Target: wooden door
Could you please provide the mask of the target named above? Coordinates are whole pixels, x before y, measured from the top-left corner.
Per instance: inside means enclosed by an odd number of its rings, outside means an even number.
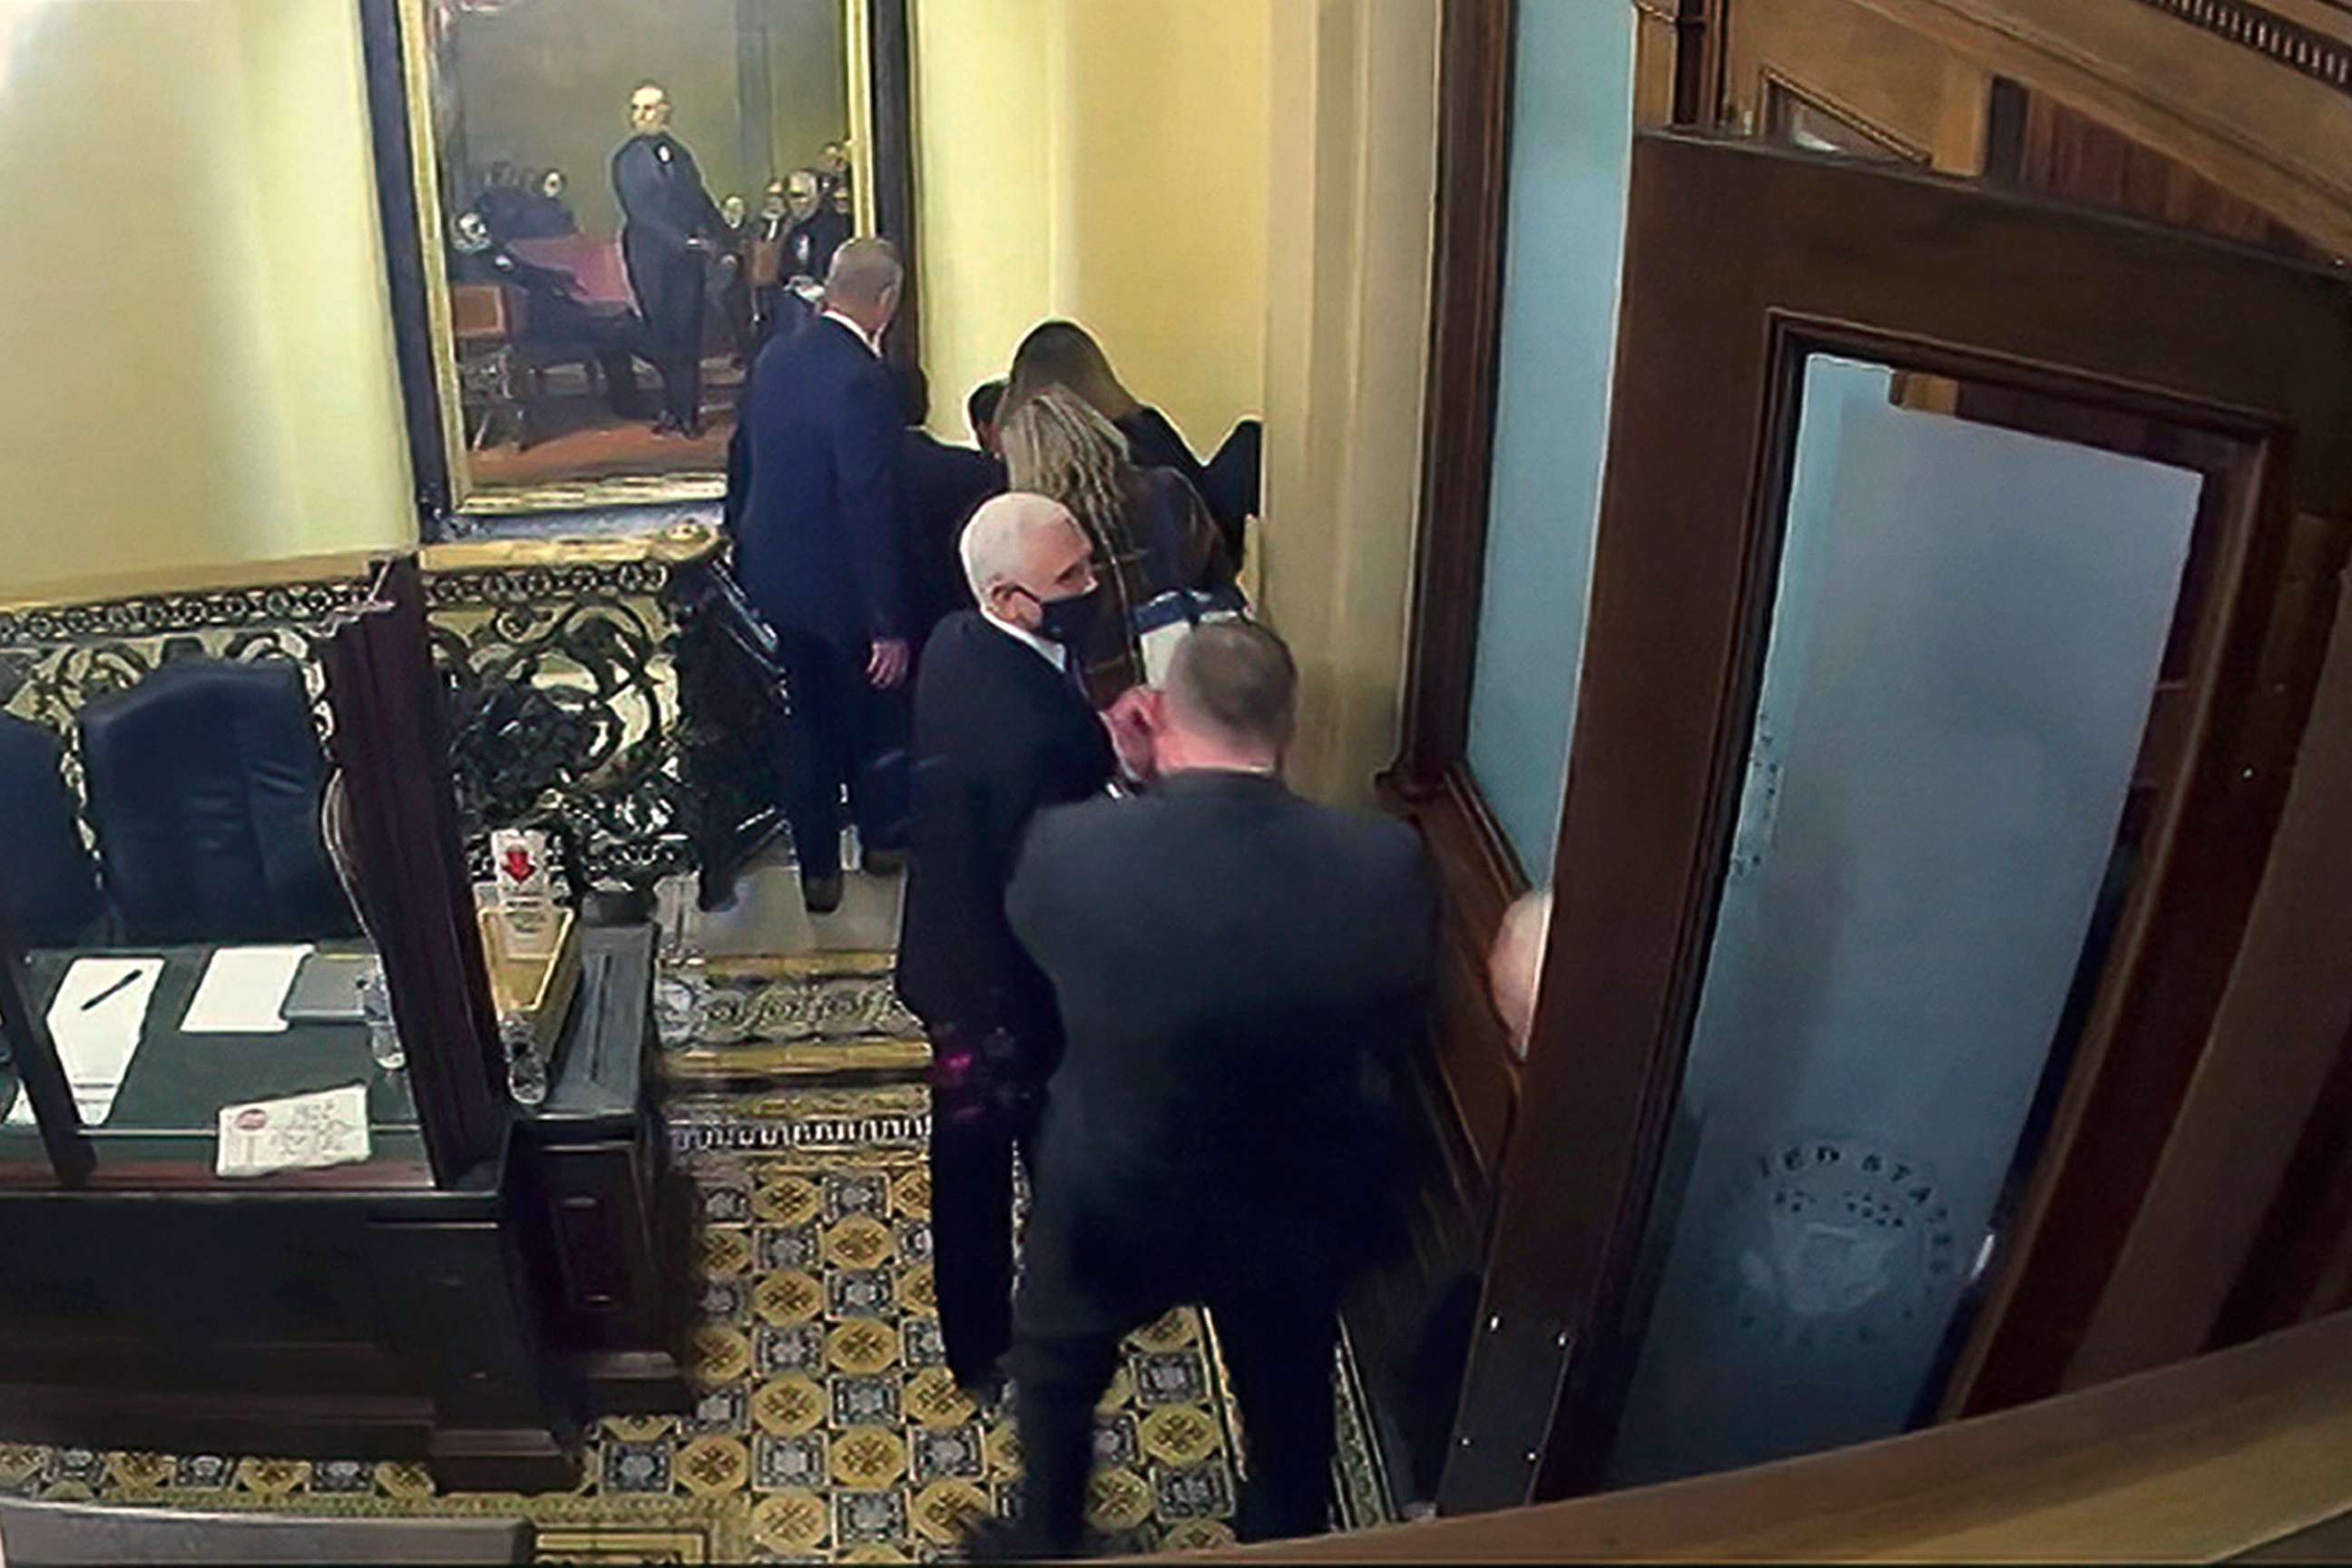
[[[1847,1442],[2193,1352],[2208,1340],[2352,1014],[2352,650],[2330,645],[2352,496],[2352,298],[2336,279],[2248,250],[1906,171],[1678,135],[1644,134],[1635,147],[1613,410],[1587,647],[1553,879],[1558,902],[1534,1043],[1442,1504],[1460,1511]]]

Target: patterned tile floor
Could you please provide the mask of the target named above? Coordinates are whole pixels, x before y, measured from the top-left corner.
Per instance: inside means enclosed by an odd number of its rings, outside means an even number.
[[[591,1439],[577,1491],[541,1498],[440,1493],[421,1466],[0,1447],[0,1491],[11,1495],[364,1516],[523,1514],[539,1525],[541,1562],[906,1561],[937,1559],[975,1513],[1010,1508],[1021,1460],[1006,1417],[984,1418],[957,1392],[942,1364],[929,1254],[925,1090],[895,1084],[682,1102],[672,1108],[672,1146],[700,1194],[702,1284],[693,1349],[699,1403],[684,1415],[605,1419]],[[1136,1335],[1098,1414],[1092,1521],[1128,1552],[1227,1543],[1236,1482],[1235,1426],[1208,1324],[1185,1308]],[[1378,1507],[1360,1409],[1342,1395],[1339,1518],[1370,1523]]]

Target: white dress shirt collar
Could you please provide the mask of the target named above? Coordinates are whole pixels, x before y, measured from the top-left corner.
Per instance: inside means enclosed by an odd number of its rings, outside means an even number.
[[[1066,672],[1068,654],[1066,647],[1020,626],[1000,619],[984,609],[981,612],[983,620],[990,626],[1030,647],[1061,672]]]
[[[845,328],[877,358],[883,353],[879,339],[869,333],[862,325],[847,315],[835,309],[828,309],[823,312],[823,319],[837,322]]]

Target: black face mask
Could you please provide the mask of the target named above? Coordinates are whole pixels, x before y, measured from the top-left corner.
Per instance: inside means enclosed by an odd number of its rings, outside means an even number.
[[[1074,647],[1092,630],[1099,591],[1098,585],[1076,595],[1048,602],[1024,589],[1018,590],[1039,605],[1042,622],[1039,631],[1041,636],[1066,647]]]

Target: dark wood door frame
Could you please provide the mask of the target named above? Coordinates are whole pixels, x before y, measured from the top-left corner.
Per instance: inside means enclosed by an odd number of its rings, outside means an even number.
[[[2213,709],[2179,795],[2208,837],[2265,858],[2296,762],[2343,556],[2331,530],[2296,563],[2294,519],[2352,513],[2352,403],[2338,356],[2347,329],[2340,285],[2240,251],[2114,220],[1960,190],[1935,178],[1654,134],[1637,142],[1620,342],[1618,384],[1579,719],[1580,736],[1638,735],[1640,759],[1572,760],[1553,876],[1559,893],[1529,1070],[1503,1169],[1486,1293],[1442,1503],[1450,1512],[1506,1505],[1593,1485],[1615,1414],[1614,1321],[1647,1212],[1701,973],[1777,559],[1773,532],[1795,383],[1785,357],[1805,330],[1830,341],[1846,320],[1906,324],[1907,360],[2212,429],[2265,454],[2228,637],[2213,647],[2207,679],[2236,705]],[[2088,1163],[2062,1169],[2038,1223],[2113,1263],[2144,1191],[2103,1192]],[[2223,927],[2244,931],[2252,877],[2171,892],[2141,933],[2143,956],[2176,959]],[[2061,1323],[2106,1289],[2105,1270],[2041,1281],[2026,1268],[2005,1310]],[[1719,215],[1752,211],[1759,195],[1791,221],[1739,247],[1738,268],[1690,266],[1724,244]],[[1922,289],[1916,268],[1884,269],[1888,236],[1973,279],[2012,278],[2017,289]],[[2131,286],[2062,307],[2027,279],[2126,276]],[[2212,1016],[2229,965],[2198,964],[2189,1005]],[[2228,1070],[2261,1072],[2261,1039],[2241,1035]],[[2178,1098],[2134,1153],[2162,1153]],[[2176,1355],[2198,1350],[2211,1323],[2178,1325]],[[2297,913],[2352,930],[2343,900]],[[2166,993],[2153,963],[2134,998],[2146,1007]],[[2210,1068],[2223,1056],[2192,1029],[2191,1060]],[[2230,1222],[2251,1235],[2263,1207],[2259,1198]],[[2010,1346],[2020,1365],[2048,1346]],[[1681,636],[1654,635],[1679,614]]]

